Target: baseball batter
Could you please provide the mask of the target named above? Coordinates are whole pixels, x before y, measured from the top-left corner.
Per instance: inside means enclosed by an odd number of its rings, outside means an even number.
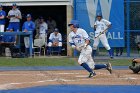
[[[71,20],[70,24],[68,25],[72,31],[73,32],[70,32],[68,37],[69,41],[70,44],[72,48],[77,50],[81,53],[80,54],[78,61],[79,65],[80,65],[84,68],[89,72],[89,76],[88,77],[90,78],[96,75],[96,73],[91,69],[99,69],[106,68],[111,74],[112,68],[110,62],[109,64],[105,64],[95,65],[94,61],[93,60],[91,55],[92,51],[92,49],[90,45],[89,46],[90,41],[89,37],[87,33],[84,29],[79,28],[79,26],[78,21],[74,20]]]
[[[101,42],[108,52],[109,52],[110,58],[113,58],[113,55],[110,47],[108,43],[108,41],[106,35],[106,31],[109,30],[107,29],[111,27],[111,22],[108,21],[102,18],[102,16],[99,12],[97,15],[97,19],[94,25],[95,35],[93,47],[93,58],[95,56],[96,52],[98,46],[100,41],[101,41]]]

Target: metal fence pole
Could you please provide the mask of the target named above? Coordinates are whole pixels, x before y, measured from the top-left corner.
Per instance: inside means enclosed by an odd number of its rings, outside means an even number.
[[[126,4],[127,14],[127,57],[130,57],[130,26],[129,28],[130,24],[130,0],[127,0]]]

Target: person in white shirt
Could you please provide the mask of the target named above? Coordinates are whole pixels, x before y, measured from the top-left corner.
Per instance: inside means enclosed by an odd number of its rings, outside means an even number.
[[[102,18],[102,14],[100,13],[97,14],[97,19],[94,25],[95,35],[93,46],[93,58],[95,56],[97,48],[100,42],[101,41],[103,45],[109,53],[111,59],[112,57],[113,59],[113,54],[108,42],[106,35],[106,31],[111,27],[111,22],[108,21]]]
[[[42,39],[44,43],[45,41],[47,44],[47,34],[48,28],[48,24],[45,22],[43,17],[40,17],[40,21],[39,30],[39,34],[38,32],[39,36],[39,39]]]
[[[12,8],[13,9],[9,11],[8,14],[7,18],[10,19],[8,28],[11,29],[13,29],[14,32],[18,32],[20,29],[20,21],[22,18],[20,10],[17,8],[17,4],[15,3],[13,3]]]
[[[69,34],[68,39],[70,44],[72,48],[77,50],[81,53],[80,54],[78,61],[79,65],[86,69],[89,73],[89,76],[88,77],[90,78],[96,75],[96,72],[95,74],[94,69],[99,69],[106,68],[111,74],[112,72],[112,68],[110,63],[106,64],[103,64],[95,65],[94,60],[93,60],[91,55],[92,51],[92,47],[88,44],[90,44],[90,40],[89,36],[85,30],[81,28],[79,28],[79,24],[77,20],[71,20],[70,24],[68,26],[70,27],[71,31]]]
[[[48,46],[48,53],[50,54],[52,51],[52,47],[58,47],[59,49],[58,50],[59,54],[61,54],[62,42],[62,37],[61,32],[60,34],[58,28],[55,28],[53,33],[50,34]]]

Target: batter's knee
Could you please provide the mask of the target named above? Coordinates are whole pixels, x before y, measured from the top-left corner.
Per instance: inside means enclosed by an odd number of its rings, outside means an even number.
[[[58,46],[61,47],[62,46],[62,42],[59,42]]]
[[[49,42],[48,45],[48,47],[51,47],[52,46],[52,42]]]
[[[103,46],[107,49],[105,50],[110,50],[111,49],[109,45],[108,44],[106,45]]]

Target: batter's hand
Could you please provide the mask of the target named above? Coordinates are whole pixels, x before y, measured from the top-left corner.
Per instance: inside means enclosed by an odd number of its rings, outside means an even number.
[[[85,49],[87,46],[87,44],[85,44],[84,47]]]

